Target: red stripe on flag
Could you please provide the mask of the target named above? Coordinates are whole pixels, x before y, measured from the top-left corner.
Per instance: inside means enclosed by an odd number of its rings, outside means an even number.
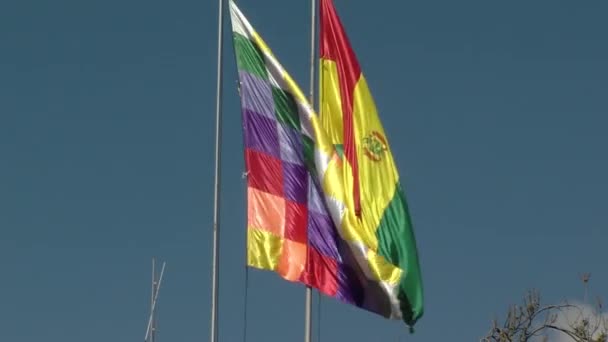
[[[321,0],[320,27],[321,38],[320,45],[320,50],[321,58],[332,60],[336,63],[339,78],[343,119],[344,155],[351,166],[353,179],[353,195],[356,215],[360,216],[361,209],[360,200],[359,175],[354,132],[353,103],[354,92],[355,86],[360,77],[361,72],[359,64],[348,40],[334,6],[332,0]]]

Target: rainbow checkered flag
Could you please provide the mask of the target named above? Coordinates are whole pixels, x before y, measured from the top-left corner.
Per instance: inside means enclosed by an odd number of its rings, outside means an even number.
[[[248,228],[248,264],[253,267],[277,272],[284,279],[313,286],[329,296],[348,297],[347,290],[349,284],[340,278],[341,259],[339,249],[339,239],[332,219],[325,203],[316,173],[315,136],[312,124],[313,111],[302,93],[240,11],[234,2],[230,2],[233,36],[239,76],[247,174]]]
[[[284,279],[313,287],[326,295],[386,317],[405,319],[407,324],[414,323],[410,312],[401,313],[399,282],[405,273],[398,264],[388,260],[377,250],[378,246],[366,245],[367,241],[354,238],[353,232],[365,233],[366,226],[356,220],[348,199],[351,192],[344,168],[349,165],[342,152],[330,135],[325,123],[316,114],[298,86],[282,66],[233,1],[230,5],[233,38],[239,77],[247,178],[247,257],[249,266],[275,272]]]

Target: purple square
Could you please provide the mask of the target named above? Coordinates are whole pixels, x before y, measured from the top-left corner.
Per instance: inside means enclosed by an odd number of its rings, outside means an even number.
[[[342,259],[338,266],[338,292],[336,295],[337,298],[346,302],[354,304],[360,307],[364,305],[366,296],[370,281],[363,272],[358,264],[354,255],[347,242],[341,239],[337,240],[339,253],[342,257]]]
[[[278,132],[277,131],[277,125],[275,121],[250,110],[244,110],[244,119],[245,123],[244,132],[246,147],[269,154],[275,157],[280,157]]]
[[[291,128],[281,124],[277,122],[277,126],[280,144],[280,148],[281,156],[282,160],[295,164],[302,165],[304,164],[303,159],[303,152],[302,139],[301,134],[297,131]]]
[[[340,263],[338,269],[338,291],[336,294],[336,298],[350,304],[361,306],[364,296],[365,289],[363,288],[362,281],[363,275],[358,275],[356,271],[348,264]]]
[[[283,162],[284,196],[288,199],[297,203],[306,204],[308,187],[308,174],[306,168],[303,166],[287,162]]]
[[[319,183],[309,174],[309,178],[308,199],[308,206],[309,210],[314,212],[323,214],[326,213],[329,215],[329,213],[325,206],[323,199],[321,196],[320,187]]]
[[[274,119],[274,102],[271,89],[269,82],[263,80],[244,71],[240,71],[239,74],[241,84],[240,89],[240,94],[241,96],[243,109],[252,111],[267,117]]]
[[[332,220],[329,216],[309,211],[308,224],[308,238],[309,244],[323,255],[341,262],[341,258],[338,252],[338,238],[335,226]]]

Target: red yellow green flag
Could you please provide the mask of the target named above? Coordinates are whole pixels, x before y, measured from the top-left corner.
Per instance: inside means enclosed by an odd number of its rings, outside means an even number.
[[[366,308],[387,317],[403,319],[410,327],[423,315],[423,287],[415,238],[405,196],[401,188],[399,176],[387,137],[379,118],[375,104],[360,66],[331,0],[321,0],[320,75],[320,117],[322,126],[330,141],[342,156],[342,162],[329,164],[323,177],[323,191],[331,199],[329,206],[339,211],[339,215],[333,215],[341,235],[355,255],[356,260],[370,282],[377,284],[382,291],[367,296],[386,296],[385,301],[378,297],[373,302],[387,302],[391,305],[374,305]]]

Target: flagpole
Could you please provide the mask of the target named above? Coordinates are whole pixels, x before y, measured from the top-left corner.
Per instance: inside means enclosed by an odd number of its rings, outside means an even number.
[[[157,289],[156,288],[156,275],[155,260],[153,257],[152,262],[152,281],[151,302],[151,327],[150,332],[151,330],[150,342],[155,342],[155,328],[156,330],[155,321],[155,313],[154,309],[155,305],[155,300],[154,300]]]
[[[311,0],[311,31],[310,42],[311,46],[310,53],[310,74],[309,97],[309,102],[314,109],[314,107],[315,61],[315,42],[316,34],[315,30],[316,26],[316,0]],[[304,342],[311,342],[312,330],[311,324],[312,318],[312,288],[309,286],[306,287],[305,318],[305,335]]]
[[[160,288],[162,281],[166,264],[167,263],[163,262],[159,278],[156,280],[156,272],[157,271],[153,270],[153,290],[152,297],[151,312],[149,318],[145,336],[144,341],[147,342],[152,342],[156,340],[155,334],[156,328],[156,306],[158,299]],[[154,265],[152,269],[155,269]]]
[[[216,100],[215,155],[214,207],[213,222],[213,238],[212,275],[212,290],[211,313],[210,342],[217,342],[217,315],[219,264],[219,241],[220,215],[220,195],[219,190],[220,184],[221,150],[220,146],[221,140],[221,125],[223,73],[222,71],[223,33],[223,12],[224,0],[218,0],[218,15],[217,70]]]

